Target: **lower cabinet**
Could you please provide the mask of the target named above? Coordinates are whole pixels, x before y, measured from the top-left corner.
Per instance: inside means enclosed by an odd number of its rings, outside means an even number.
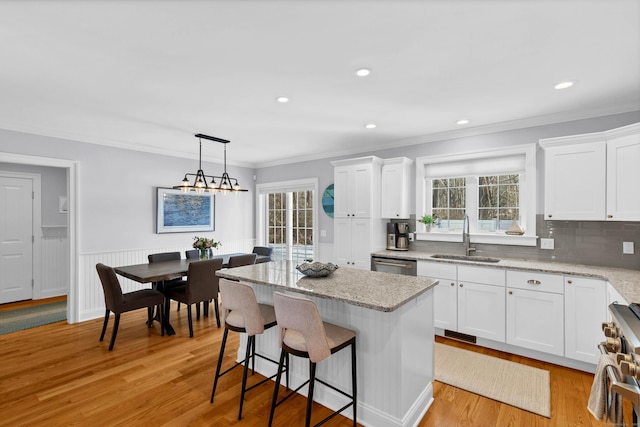
[[[608,285],[604,280],[556,274],[435,262],[420,260],[418,264],[418,275],[439,279],[434,292],[434,318],[436,327],[580,361],[597,364],[599,353],[597,346],[603,339],[601,325],[608,315],[607,305],[609,300],[620,300],[619,295],[609,295]]]
[[[465,266],[458,266],[458,332],[498,341],[504,342],[505,338],[505,270],[488,268]]]
[[[597,364],[600,353],[597,346],[603,339],[601,324],[608,314],[607,305],[607,284],[603,280],[580,277],[567,276],[564,278],[565,306],[565,356],[569,358]]]
[[[340,266],[369,270],[371,265],[371,252],[384,248],[384,235],[382,231],[384,227],[382,220],[376,219],[356,219],[336,218],[334,222],[335,238],[334,247],[336,263]]]

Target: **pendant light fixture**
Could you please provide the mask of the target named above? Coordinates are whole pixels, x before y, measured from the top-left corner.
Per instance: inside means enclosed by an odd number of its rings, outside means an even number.
[[[230,177],[227,172],[226,157],[226,149],[227,145],[230,141],[208,135],[200,134],[195,135],[199,140],[200,145],[199,158],[199,168],[195,174],[191,173],[186,173],[180,185],[172,187],[175,189],[179,189],[185,192],[194,191],[198,193],[202,193],[206,191],[213,193],[217,192],[225,194],[232,192],[247,192],[247,189],[241,189],[237,179]],[[224,173],[220,176],[205,175],[202,169],[202,139],[214,141],[224,144]],[[193,182],[189,181],[189,177],[193,177]]]

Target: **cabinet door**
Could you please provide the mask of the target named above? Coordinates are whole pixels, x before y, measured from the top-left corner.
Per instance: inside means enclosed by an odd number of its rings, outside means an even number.
[[[604,340],[601,327],[601,323],[607,318],[607,284],[602,280],[578,277],[565,277],[565,328],[566,332],[565,345],[565,357],[597,364],[599,355],[598,343]]]
[[[349,198],[351,203],[351,215],[357,218],[371,218],[373,214],[371,205],[372,191],[371,185],[372,175],[372,165],[361,165],[359,166],[354,166],[352,172],[352,186],[350,190]],[[377,215],[379,216],[379,205]],[[378,202],[379,204],[379,198],[377,198]]]
[[[563,300],[563,295],[559,294],[512,288],[507,288],[507,343],[518,346],[561,356],[564,354]]]
[[[640,221],[640,197],[638,193],[638,183],[640,183],[640,134],[634,134],[607,141],[607,220],[620,221]]]
[[[401,163],[386,164],[382,167],[381,190],[381,214],[382,218],[397,219],[407,219],[410,217],[409,208],[409,198],[408,194],[409,186],[409,164]]]
[[[349,204],[349,197],[352,173],[350,167],[336,167],[334,170],[334,218],[345,218],[351,214]]]
[[[454,331],[458,331],[457,318],[457,288],[455,280],[443,278],[435,278],[440,282],[434,289],[434,323],[435,327]]]
[[[334,250],[335,262],[340,266],[347,267],[351,267],[352,240],[351,234],[351,220],[346,218],[336,218],[334,220]]]
[[[572,220],[604,220],[606,200],[605,188],[606,176],[606,148],[605,141],[600,141],[563,146],[545,148],[545,219]]]
[[[473,283],[458,283],[458,331],[464,333],[496,341],[505,342],[505,288],[502,286],[496,286]]]
[[[371,262],[371,220],[367,219],[360,219],[356,218],[351,220],[351,233],[350,237],[351,243],[351,262],[350,266],[353,267],[366,270],[370,270]]]

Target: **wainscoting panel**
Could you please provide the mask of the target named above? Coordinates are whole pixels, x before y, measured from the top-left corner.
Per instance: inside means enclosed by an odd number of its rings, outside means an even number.
[[[34,290],[34,299],[48,298],[57,296],[66,295],[69,287],[69,269],[68,248],[67,227],[42,227],[41,252],[40,267],[41,265],[41,280]]]
[[[78,313],[80,321],[90,320],[104,316],[104,297],[102,287],[97,274],[95,266],[99,263],[114,267],[126,265],[148,263],[148,254],[166,252],[181,252],[183,259],[186,250],[193,249],[189,246],[181,246],[179,247],[171,247],[122,251],[85,254],[80,256],[79,291],[78,299],[79,308]],[[214,251],[214,255],[238,252],[251,252],[255,243],[255,239],[243,239],[224,243],[224,247]],[[142,284],[118,275],[123,292],[128,292],[140,289],[148,288],[151,284]]]

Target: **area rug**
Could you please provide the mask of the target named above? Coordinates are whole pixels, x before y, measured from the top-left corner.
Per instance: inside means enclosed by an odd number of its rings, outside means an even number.
[[[66,319],[66,313],[67,301],[59,301],[41,305],[0,312],[0,335],[35,327],[64,320]]]
[[[486,355],[438,343],[435,343],[435,380],[495,400],[550,418],[550,372],[521,364]]]

